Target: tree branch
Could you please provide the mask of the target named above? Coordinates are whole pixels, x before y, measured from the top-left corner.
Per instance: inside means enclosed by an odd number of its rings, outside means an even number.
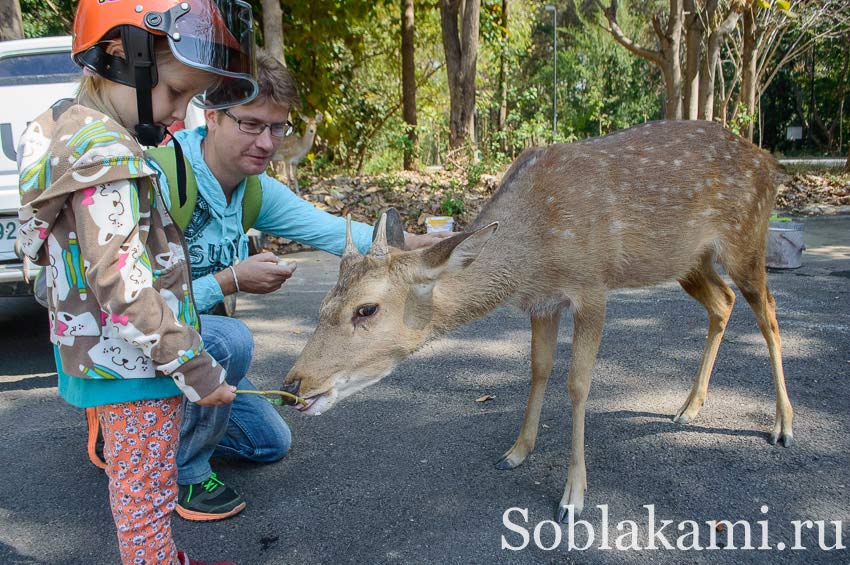
[[[648,49],[642,46],[628,37],[618,25],[616,17],[616,0],[612,0],[610,7],[605,7],[600,0],[595,1],[602,11],[609,26],[603,28],[610,33],[617,42],[636,55],[651,61],[659,65],[663,62],[662,56],[660,52]]]

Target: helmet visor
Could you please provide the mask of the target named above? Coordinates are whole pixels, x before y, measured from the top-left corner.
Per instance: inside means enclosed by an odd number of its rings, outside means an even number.
[[[192,67],[219,75],[221,79],[215,86],[195,98],[194,103],[207,109],[217,109],[248,103],[256,97],[258,89],[255,77],[255,45],[251,5],[241,0],[194,0],[189,2],[190,10],[175,19],[168,39],[172,52],[178,60]]]

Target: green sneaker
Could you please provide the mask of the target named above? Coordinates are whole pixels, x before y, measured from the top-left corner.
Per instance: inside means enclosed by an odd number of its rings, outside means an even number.
[[[214,472],[208,479],[199,483],[191,485],[179,485],[178,500],[176,511],[179,516],[187,520],[196,521],[211,521],[224,519],[236,515],[244,509],[246,504],[238,493],[218,479]]]

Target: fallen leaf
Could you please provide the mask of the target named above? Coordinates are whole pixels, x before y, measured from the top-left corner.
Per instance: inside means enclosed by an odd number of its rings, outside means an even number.
[[[495,397],[494,395],[486,394],[476,399],[475,402],[481,403],[489,401],[494,399]]]

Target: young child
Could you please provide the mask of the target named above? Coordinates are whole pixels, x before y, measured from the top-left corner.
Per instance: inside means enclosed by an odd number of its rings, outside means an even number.
[[[18,151],[22,204],[19,243],[21,251],[46,269],[50,324],[62,397],[76,407],[95,407],[104,435],[111,510],[117,527],[121,558],[124,564],[201,564],[175,549],[170,523],[177,496],[175,456],[181,416],[181,393],[197,404],[208,406],[233,402],[235,388],[225,383],[225,372],[204,349],[194,307],[183,236],[167,212],[152,168],[146,163],[141,145],[159,144],[168,125],[184,118],[187,103],[199,92],[210,109],[250,102],[258,91],[253,74],[253,38],[250,6],[238,0],[203,0],[148,0],[143,4],[96,0],[81,0],[75,17],[73,57],[86,71],[76,101],[61,101],[32,122],[22,137]]]

